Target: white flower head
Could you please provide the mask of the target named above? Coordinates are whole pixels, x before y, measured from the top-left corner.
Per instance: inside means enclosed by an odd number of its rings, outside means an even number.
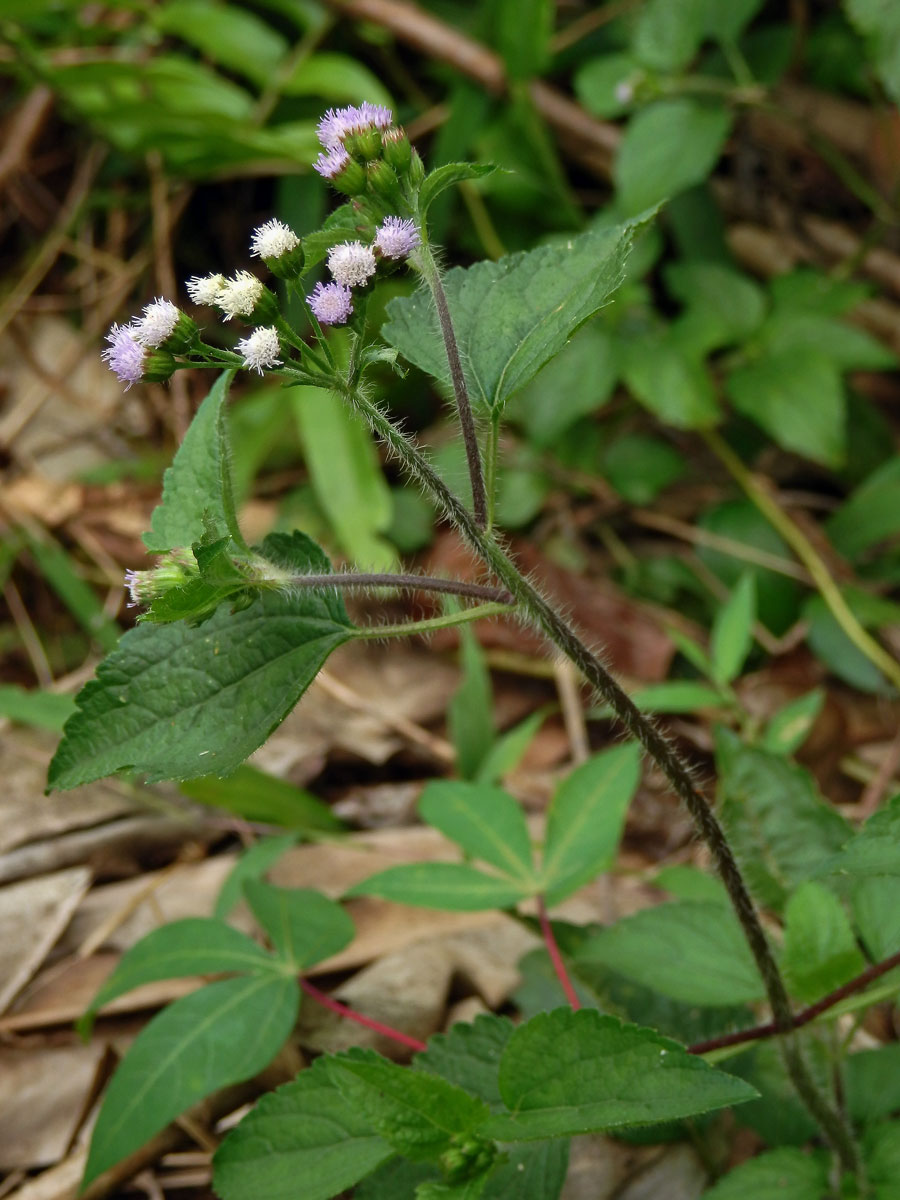
[[[226,280],[217,294],[215,302],[227,318],[252,315],[263,294],[264,288],[262,282],[249,271],[240,270],[231,278]]]
[[[195,276],[186,282],[186,289],[191,300],[197,305],[212,305],[216,304],[219,294],[226,282],[224,275],[220,274],[212,274],[205,276]]]
[[[246,338],[239,340],[236,345],[236,351],[242,355],[244,366],[257,371],[261,376],[265,368],[282,365],[282,361],[278,356],[281,350],[276,328],[272,326],[264,326],[256,329]]]
[[[272,218],[254,231],[251,240],[251,255],[265,259],[277,259],[297,248],[301,241],[290,228],[276,218]]]
[[[133,337],[142,347],[156,349],[172,335],[181,314],[177,306],[170,301],[161,298],[157,298],[144,307],[142,316],[135,321],[132,330]]]
[[[327,259],[327,265],[334,279],[340,284],[349,287],[365,285],[376,270],[377,266],[373,250],[359,241],[340,243],[330,249]]]

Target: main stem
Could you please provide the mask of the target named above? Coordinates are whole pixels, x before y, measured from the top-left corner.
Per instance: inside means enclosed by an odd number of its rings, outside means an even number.
[[[782,1048],[785,1064],[796,1090],[838,1154],[844,1170],[859,1174],[859,1161],[853,1138],[843,1119],[820,1092],[808,1070],[792,1034],[793,1016],[787,991],[751,897],[723,829],[710,804],[694,785],[690,768],[648,718],[641,713],[596,656],[584,644],[557,611],[521,573],[493,537],[482,530],[471,513],[447,487],[413,443],[393,425],[389,418],[359,391],[344,384],[338,388],[398,459],[411,477],[430,493],[478,556],[511,593],[523,612],[579,669],[627,729],[663,771],[676,794],[684,802],[699,833],[712,855],[763,980],[777,1030],[783,1034]]]
[[[420,271],[433,297],[447,356],[458,414],[465,447],[472,491],[475,519],[479,529],[485,529],[488,524],[488,501],[477,434],[455,334],[446,297],[435,260],[430,247],[423,242],[416,253]]]

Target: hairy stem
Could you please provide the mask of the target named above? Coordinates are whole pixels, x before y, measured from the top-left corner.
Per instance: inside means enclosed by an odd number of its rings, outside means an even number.
[[[468,391],[447,301],[436,262],[429,246],[424,241],[416,253],[421,273],[432,294],[446,350],[451,377],[466,453],[473,498],[475,517],[478,528],[484,529],[488,522],[488,504],[479,446]]]
[[[468,544],[512,594],[525,617],[545,634],[577,667],[625,727],[663,771],[676,794],[685,803],[699,835],[710,850],[763,981],[778,1033],[791,1032],[793,1016],[787,991],[759,917],[726,835],[709,802],[694,784],[691,768],[648,718],[643,715],[598,658],[592,653],[558,612],[522,574],[493,537],[481,530],[470,512],[450,490],[413,443],[362,392],[343,386],[340,390],[402,464],[407,473],[427,491],[456,526]],[[792,1039],[784,1038],[783,1050],[786,1067],[797,1091],[837,1153],[845,1170],[858,1174],[858,1156],[851,1135],[841,1115],[822,1096]]]
[[[322,1005],[336,1014],[384,1036],[395,1042],[418,1052],[426,1051],[426,1044],[385,1024],[364,1015],[334,999],[304,978],[298,980],[303,991]]]
[[[538,916],[543,939],[556,975],[570,1006],[573,1011],[579,1011],[581,1004],[568,973],[547,913],[545,901],[543,896],[537,896],[537,903]]]
[[[357,572],[338,572],[326,574],[301,574],[279,578],[278,583],[311,588],[335,587],[348,589],[382,587],[406,590],[419,590],[454,595],[507,605],[514,604],[512,595],[507,590],[472,583],[414,574],[369,573]]]

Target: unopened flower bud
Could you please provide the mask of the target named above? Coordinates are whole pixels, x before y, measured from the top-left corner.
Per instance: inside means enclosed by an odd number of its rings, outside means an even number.
[[[183,586],[199,575],[199,569],[192,553],[186,549],[176,549],[161,557],[156,567],[142,571],[127,570],[125,574],[125,582],[130,597],[128,607],[149,606],[152,602],[175,588]]]
[[[415,187],[420,186],[425,177],[425,171],[424,164],[420,156],[416,150],[412,147],[411,152],[411,159],[408,174],[409,182]]]
[[[349,196],[357,196],[366,190],[366,176],[364,168],[352,158],[342,146],[339,145],[320,154],[313,164],[313,168],[326,179],[339,191]]]
[[[171,352],[163,348],[147,351],[143,369],[143,379],[148,382],[166,382],[171,378],[177,368],[177,364]]]
[[[368,164],[367,171],[368,186],[378,195],[394,204],[399,203],[402,198],[398,177],[393,168],[384,159]]]
[[[382,148],[382,141],[380,131],[373,126],[347,135],[343,143],[346,150],[353,156],[364,161],[372,161],[377,159],[381,156]]]
[[[396,170],[399,175],[403,175],[410,167],[412,150],[408,137],[403,129],[399,127],[392,126],[382,132],[382,139],[383,155],[386,162]]]

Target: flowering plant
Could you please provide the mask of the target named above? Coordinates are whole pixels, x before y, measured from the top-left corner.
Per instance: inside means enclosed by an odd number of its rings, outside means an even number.
[[[50,787],[68,788],[126,768],[155,780],[232,773],[294,706],[332,650],[352,638],[403,636],[496,614],[512,614],[538,628],[600,694],[632,739],[577,770],[554,797],[539,865],[516,801],[496,788],[459,783],[425,793],[421,813],[492,873],[461,863],[383,873],[354,889],[358,893],[447,908],[515,908],[531,901],[567,1007],[514,1026],[498,1016],[424,1044],[355,1014],[347,1014],[420,1054],[407,1071],[368,1051],[326,1057],[253,1110],[216,1156],[216,1188],[225,1200],[261,1195],[325,1200],[367,1176],[381,1181],[369,1195],[467,1198],[558,1194],[565,1176],[568,1139],[574,1134],[680,1120],[754,1098],[752,1085],[703,1061],[701,1054],[777,1034],[786,1074],[847,1178],[859,1176],[859,1155],[846,1118],[813,1075],[793,1031],[814,1018],[791,1007],[806,985],[787,981],[723,824],[682,758],[614,680],[598,657],[518,568],[493,530],[498,429],[506,404],[610,297],[621,281],[629,248],[646,219],[593,228],[565,242],[442,274],[429,238],[427,212],[440,191],[490,168],[452,163],[429,173],[386,107],[367,104],[327,112],[318,125],[322,151],[313,167],[346,198],[320,229],[302,239],[275,218],[253,231],[250,250],[304,304],[312,336],[303,337],[284,316],[276,294],[250,271],[194,277],[186,284],[190,299],[249,329],[229,351],[207,343],[198,324],[168,299],[155,299],[130,323],[112,327],[104,357],[122,383],[166,379],[182,367],[220,370],[170,469],[145,542],[159,563],[129,576],[129,592],[142,617],[84,688],[50,770]],[[244,895],[273,946],[271,954],[218,919],[180,922],[159,930],[126,954],[91,1011],[139,983],[180,974],[235,974],[177,1001],[146,1028],[116,1075],[99,1116],[86,1171],[90,1181],[201,1096],[260,1071],[292,1030],[302,993],[336,1006],[302,976],[306,968],[340,950],[354,934],[344,909],[312,891],[287,892],[250,879]],[[717,893],[702,919],[735,970],[718,994],[722,1002],[768,1000],[772,1023],[686,1048],[659,1033],[582,1007],[546,910],[610,864],[644,751],[654,760],[686,807],[717,869],[732,916]],[[225,403],[231,378],[240,369],[323,390],[323,403],[348,404],[457,529],[492,578],[482,585],[421,576],[334,571],[321,549],[302,533],[272,534],[253,547],[243,537],[233,499]],[[379,362],[400,369],[399,357],[429,372],[453,399],[468,463],[471,508],[449,489],[420,449],[371,398],[366,375]],[[428,589],[461,597],[468,605],[426,621],[370,628],[354,625],[343,606],[342,589],[363,587]],[[416,272],[424,289],[389,304],[387,325],[372,329],[366,302],[377,279],[400,268]],[[848,830],[829,828],[828,871],[854,860]],[[339,362],[327,331],[343,324],[349,329],[348,354]],[[797,874],[809,906],[824,904],[816,882]],[[614,944],[597,939],[595,960],[623,962]],[[323,262],[330,279],[304,282]]]

